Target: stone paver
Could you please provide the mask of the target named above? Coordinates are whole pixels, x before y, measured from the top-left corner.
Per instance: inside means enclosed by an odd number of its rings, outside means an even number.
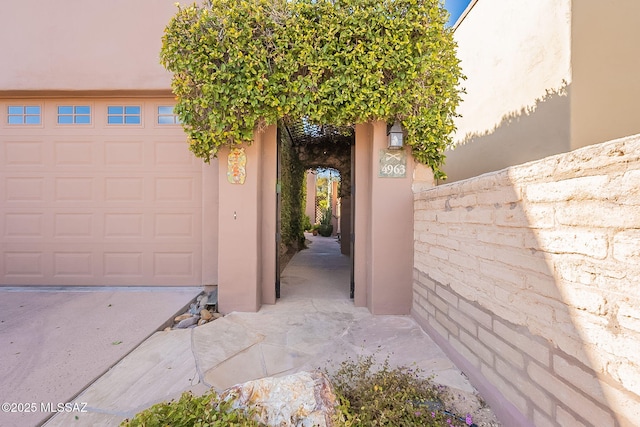
[[[256,313],[231,313],[220,319],[196,328],[157,333],[130,354],[103,377],[78,396],[77,401],[87,403],[90,414],[73,414],[73,426],[87,426],[102,422],[109,423],[133,416],[136,412],[157,402],[179,396],[182,390],[201,392],[213,387],[220,391],[232,385],[254,379],[322,368],[329,369],[347,358],[355,359],[360,355],[373,355],[381,362],[387,359],[392,366],[402,365],[419,367],[437,382],[454,388],[462,393],[472,394],[474,390],[465,377],[410,316],[374,316],[365,308],[354,307],[349,297],[349,259],[339,254],[337,241],[330,238],[314,238],[311,247],[295,255],[284,271],[281,280],[281,299],[274,305],[265,305]],[[49,421],[46,426],[70,426],[70,414],[61,414]]]

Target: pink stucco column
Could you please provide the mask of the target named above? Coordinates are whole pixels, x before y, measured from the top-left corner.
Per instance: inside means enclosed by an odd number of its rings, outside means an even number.
[[[262,303],[275,304],[276,300],[275,288],[276,272],[276,253],[278,246],[276,241],[277,191],[278,180],[277,173],[277,127],[274,125],[267,128],[261,136],[261,175],[260,221],[259,225],[261,229],[261,250],[259,254],[262,275],[260,284]]]
[[[253,144],[244,147],[246,155],[246,177],[243,184],[230,183],[227,177],[229,148],[221,149],[219,155],[219,186],[218,285],[219,311],[224,314],[234,311],[254,312],[260,309],[264,297],[270,302],[275,302],[275,267],[276,165],[276,144],[277,132],[275,126],[270,126],[264,132],[255,134]]]
[[[332,235],[336,235],[339,230],[339,226],[338,195],[338,182],[336,181],[332,183],[330,206],[331,206],[332,217],[331,221],[333,228]]]
[[[356,124],[355,133],[355,166],[352,172],[352,207],[354,218],[354,305],[371,308],[370,259],[371,255],[370,236],[371,186],[372,148],[373,130],[371,124]]]
[[[218,274],[218,213],[219,195],[217,190],[219,186],[219,164],[218,159],[213,159],[210,164],[203,164],[202,169],[203,204],[202,211],[203,222],[202,233],[202,249],[203,253],[202,272],[202,285],[213,285],[217,284]]]
[[[404,149],[406,157],[405,173],[403,177],[380,177],[380,167],[384,164],[381,160],[387,147],[386,122],[356,125],[355,196],[355,305],[366,305],[373,314],[408,314],[411,308],[413,256],[413,195],[411,187],[414,162],[407,147]],[[394,156],[400,152],[391,152]]]
[[[316,223],[315,215],[316,201],[316,173],[310,170],[305,172],[306,178],[306,200],[305,213],[309,218],[312,225]]]

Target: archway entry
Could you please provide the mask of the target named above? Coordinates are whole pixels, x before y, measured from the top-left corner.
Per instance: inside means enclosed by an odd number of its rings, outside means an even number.
[[[290,255],[304,248],[305,242],[303,231],[316,224],[320,235],[333,239],[334,245],[328,245],[320,237],[313,239],[317,243],[313,250],[317,250],[321,244],[330,252],[317,253],[325,260],[333,260],[334,266],[324,266],[333,269],[337,265],[344,265],[345,261],[338,254],[348,258],[349,273],[346,280],[337,286],[344,286],[350,298],[354,296],[353,240],[352,225],[354,220],[352,206],[352,174],[353,164],[352,153],[355,142],[355,132],[352,126],[337,127],[328,125],[319,126],[310,124],[303,119],[296,121],[282,121],[278,127],[278,179],[277,224],[276,229],[280,231],[277,241],[276,278],[276,298],[280,298],[281,274]],[[315,262],[305,253],[296,258],[298,264],[303,259],[308,259],[309,267],[322,268]],[[317,194],[316,184],[325,185],[324,189]]]
[[[351,201],[354,221],[352,225],[354,302],[356,306],[367,307],[373,314],[408,314],[411,309],[413,274],[413,200],[412,183],[414,162],[409,149],[388,150],[387,124],[381,121],[354,125],[354,143],[347,148],[351,151],[352,171]],[[242,146],[244,162],[242,168],[245,181],[241,184],[231,178],[234,155],[229,147],[219,150],[217,239],[218,245],[218,287],[220,312],[259,310],[262,304],[273,304],[277,301],[274,283],[276,277],[277,203],[280,184],[277,171],[278,128],[274,125],[255,132],[253,144]],[[308,167],[300,166],[302,174]],[[337,150],[338,143],[328,153]]]

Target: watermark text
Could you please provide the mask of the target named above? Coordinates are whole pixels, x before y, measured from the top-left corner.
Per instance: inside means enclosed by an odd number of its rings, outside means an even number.
[[[1,411],[5,413],[49,413],[72,412],[87,413],[87,402],[7,402],[1,404]]]

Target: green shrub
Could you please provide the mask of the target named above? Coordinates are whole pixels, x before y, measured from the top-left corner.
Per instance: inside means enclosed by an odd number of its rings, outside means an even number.
[[[420,376],[420,371],[402,367],[391,369],[387,358],[381,368],[376,370],[373,356],[359,358],[356,362],[350,359],[343,362],[334,374],[327,372],[339,401],[337,425],[353,427],[358,426],[366,427],[373,426],[416,426],[427,427],[472,425],[469,415],[466,420],[458,417],[447,411],[442,403],[446,396],[445,389]]]
[[[305,199],[305,170],[298,158],[295,152],[292,141],[288,136],[288,132],[284,131],[278,132],[279,136],[281,168],[280,217],[280,230],[281,241],[287,248],[289,252],[294,253],[305,247],[304,245],[305,217],[304,213]]]
[[[189,138],[191,152],[207,161],[216,156],[220,147],[252,142],[255,132],[282,119],[306,119],[310,124],[343,126],[380,120],[390,123],[400,121],[406,133],[405,143],[411,147],[414,158],[432,168],[437,179],[445,177],[440,167],[444,160],[444,152],[453,140],[455,110],[461,99],[463,75],[455,52],[456,46],[452,29],[446,27],[449,16],[442,6],[442,0],[297,0],[281,1],[259,0],[209,0],[200,5],[180,6],[165,29],[160,57],[165,68],[173,73],[172,88],[177,100],[175,109]]]
[[[318,227],[318,232],[321,236],[326,237],[332,236],[333,229],[333,225],[331,224],[332,218],[332,211],[331,207],[328,207],[323,210],[323,212],[320,223]]]
[[[321,236],[326,237],[332,236],[331,235],[333,231],[333,225],[329,224],[320,224],[318,228],[318,232]]]
[[[310,221],[310,219],[308,215],[304,215],[303,218],[303,229],[306,231],[311,231],[312,229],[312,225]]]
[[[323,210],[323,212],[320,223],[322,225],[329,225],[331,224],[332,216],[332,211],[331,207],[328,207]]]
[[[373,356],[360,357],[357,361],[348,360],[342,363],[335,373],[325,372],[330,379],[339,403],[338,409],[334,421],[336,426],[353,427],[387,426],[392,427],[409,427],[413,426],[428,427],[473,426],[470,416],[464,419],[455,415],[447,410],[442,402],[447,399],[445,389],[420,376],[421,371],[402,367],[390,369],[388,358],[378,370],[375,364]],[[157,404],[124,421],[121,427],[263,427],[264,425],[250,419],[251,414],[240,410],[232,410],[230,403],[221,401],[214,391],[203,396],[195,397],[189,393],[184,393],[178,401],[165,402]]]
[[[262,427],[263,425],[251,419],[245,412],[238,410],[232,410],[230,403],[219,400],[218,395],[214,392],[196,397],[189,393],[183,393],[178,401],[165,402],[159,403],[135,415],[131,420],[127,419],[121,423],[121,427],[163,427],[167,426],[176,427]]]

